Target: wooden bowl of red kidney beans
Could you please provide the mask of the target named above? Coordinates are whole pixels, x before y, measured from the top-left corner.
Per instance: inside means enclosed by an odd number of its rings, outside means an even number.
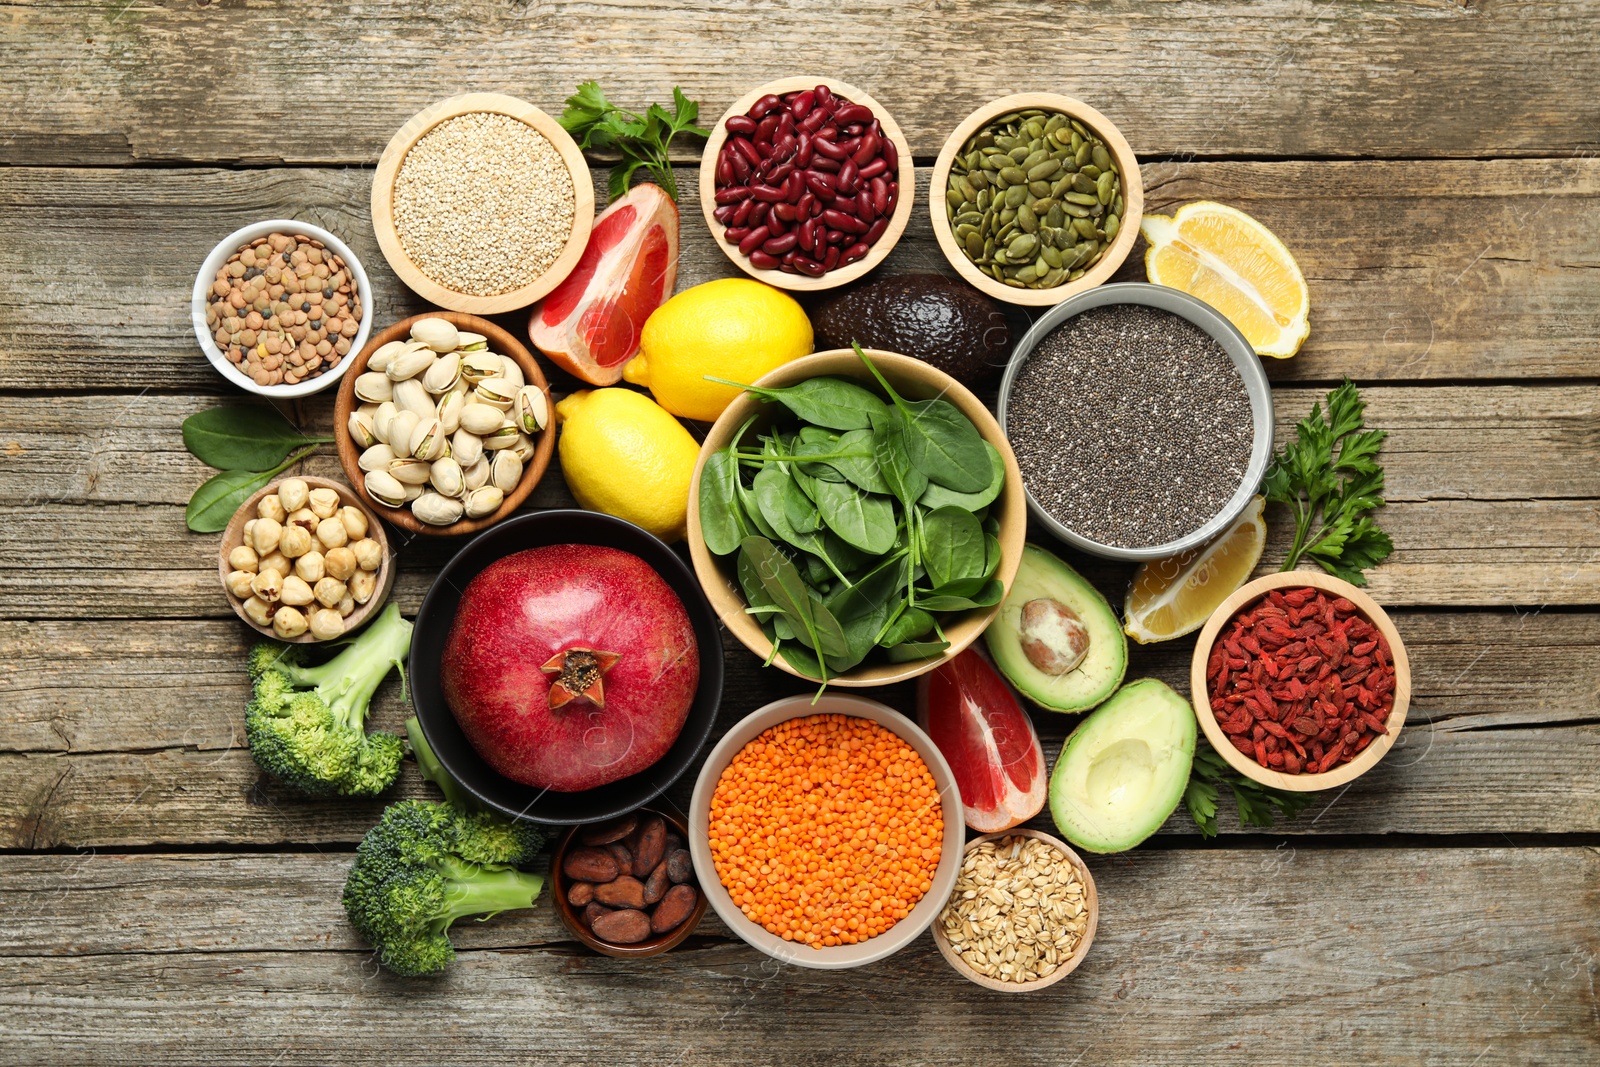
[[[1245,777],[1284,790],[1311,792],[1342,786],[1374,767],[1394,744],[1405,721],[1410,697],[1410,662],[1397,630],[1381,607],[1354,585],[1322,572],[1292,571],[1267,575],[1243,586],[1220,605],[1200,632],[1191,663],[1192,699],[1200,726],[1218,754]]]
[[[913,162],[904,135],[887,111],[868,94],[843,82],[826,78],[792,77],[764,84],[734,103],[716,124],[705,147],[700,174],[700,203],[715,241],[736,265],[760,281],[791,290],[823,290],[844,284],[868,272],[888,255],[906,228],[913,206]]]

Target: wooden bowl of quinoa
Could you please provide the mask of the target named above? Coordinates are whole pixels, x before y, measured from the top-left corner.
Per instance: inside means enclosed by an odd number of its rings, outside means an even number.
[[[594,191],[589,169],[577,144],[553,118],[532,104],[504,94],[469,93],[442,101],[412,116],[389,141],[375,171],[371,196],[373,226],[383,254],[400,279],[427,301],[454,311],[484,315],[521,309],[544,297],[573,270],[587,244],[594,216]]]

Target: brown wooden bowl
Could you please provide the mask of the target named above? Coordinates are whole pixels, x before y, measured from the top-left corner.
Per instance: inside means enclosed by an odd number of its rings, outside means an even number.
[[[594,194],[591,173],[576,142],[550,115],[526,101],[499,93],[470,93],[443,100],[417,113],[396,132],[382,153],[374,174],[371,196],[372,223],[380,248],[391,267],[406,285],[430,302],[459,312],[494,314],[523,308],[542,298],[571,273],[587,244],[594,217]],[[394,183],[407,153],[429,130],[447,119],[474,112],[500,113],[528,124],[551,142],[562,158],[571,177],[575,197],[573,226],[561,255],[536,280],[506,293],[490,296],[462,293],[448,288],[425,274],[407,254],[394,222]]]
[[[841,286],[865,274],[885,259],[904,233],[914,206],[914,168],[910,147],[900,127],[882,105],[860,89],[833,78],[800,76],[778,79],[757,87],[729,107],[712,128],[703,152],[699,175],[699,195],[703,214],[713,239],[733,263],[755,279],[780,288],[797,291],[819,291]],[[820,84],[850,101],[869,107],[880,122],[883,133],[894,144],[898,158],[898,197],[885,232],[862,259],[817,277],[758,268],[735,245],[723,239],[724,226],[715,220],[716,161],[727,139],[726,119],[745,114],[756,101],[769,93],[779,95],[812,88]]]
[[[707,908],[707,894],[696,884],[698,899],[696,906],[687,919],[675,929],[634,944],[615,944],[598,939],[583,923],[578,913],[567,901],[569,882],[561,870],[564,859],[577,836],[586,827],[574,826],[566,832],[553,854],[551,876],[556,908],[561,920],[579,941],[599,953],[616,958],[635,959],[654,956],[665,953],[685,940],[699,924]],[[688,847],[688,836],[686,822],[676,813],[641,807],[637,814],[658,814],[675,830]]]
[[[256,516],[260,499],[275,492],[282,481],[297,477],[311,488],[331,488],[339,494],[342,505],[356,506],[366,514],[369,524],[368,536],[376,540],[383,551],[383,561],[376,573],[377,586],[366,604],[358,605],[346,619],[344,633],[337,640],[359,628],[382,607],[393,586],[396,568],[386,531],[370,507],[346,485],[329,479],[305,475],[286,475],[253,494],[235,513],[223,533],[219,549],[220,574],[230,605],[241,620],[266,637],[281,641],[270,626],[258,625],[244,613],[243,602],[226,589],[226,577],[232,570],[228,562],[229,553],[243,543],[243,525]],[[287,643],[321,643],[309,631],[295,638],[287,639]]]
[[[992,413],[971,391],[947,374],[916,358],[875,349],[865,350],[880,372],[909,401],[941,396],[954,404],[1001,455],[1006,467],[1006,484],[990,510],[998,512],[1002,560],[997,576],[1008,593],[1020,562],[1026,536],[1027,508],[1020,471],[1009,442]],[[745,612],[747,605],[732,570],[733,556],[718,558],[705,546],[699,511],[699,482],[705,463],[714,452],[726,446],[739,427],[753,414],[771,412],[755,394],[742,391],[710,428],[698,456],[689,491],[687,538],[697,576],[711,604],[729,631],[764,662],[772,651],[771,643],[755,618]],[[829,685],[849,687],[877,686],[920,676],[955,656],[971,644],[999,613],[1003,600],[992,608],[968,610],[943,626],[951,646],[942,655],[904,663],[878,663],[828,677]],[[876,380],[851,349],[836,349],[805,356],[773,370],[753,384],[773,389],[815,377],[831,375],[852,378],[876,390]],[[773,663],[787,672],[803,678],[780,656]],[[765,429],[766,420],[758,420],[753,429]]]
[[[1079,855],[1063,841],[1043,832],[1019,827],[977,837],[966,843],[964,854],[982,843],[1017,836],[1040,840],[1061,851],[1073,863],[1084,886],[1087,915],[1087,926],[1071,957],[1048,976],[1028,983],[1005,982],[980,974],[961,958],[944,933],[940,921],[936,919],[931,928],[936,945],[948,963],[965,978],[985,988],[1005,993],[1025,993],[1041,990],[1061,980],[1077,968],[1087,954],[1097,931],[1098,913],[1097,889],[1092,875]]]
[[[1081,100],[1053,93],[1018,93],[990,102],[967,117],[950,135],[937,158],[930,180],[929,198],[930,216],[935,236],[944,255],[958,274],[987,294],[1010,303],[1033,306],[1050,306],[1107,281],[1123,263],[1138,238],[1143,206],[1142,180],[1138,161],[1125,137],[1107,117]],[[1079,279],[1044,290],[1008,287],[982,271],[956,242],[947,213],[946,191],[953,160],[967,140],[996,117],[1025,107],[1061,112],[1089,127],[1103,139],[1121,174],[1125,210],[1117,236],[1101,259]]]
[[[511,515],[527,499],[547,469],[556,444],[554,404],[549,385],[533,356],[513,335],[487,319],[457,312],[439,311],[405,318],[375,335],[355,357],[350,371],[341,379],[336,399],[334,430],[341,466],[365,507],[405,530],[432,536],[454,536],[478,532]],[[409,337],[412,325],[421,318],[441,318],[466,331],[482,334],[488,339],[490,350],[509,356],[517,362],[529,385],[536,385],[545,392],[552,417],[538,436],[534,458],[526,465],[520,482],[493,514],[477,519],[464,518],[445,527],[420,522],[408,507],[392,508],[373,500],[364,489],[364,472],[358,467],[360,452],[347,431],[349,416],[359,404],[354,395],[355,381],[364,371],[372,354],[385,344]]]
[[[1199,633],[1191,664],[1191,696],[1197,719],[1211,745],[1229,765],[1246,777],[1267,786],[1297,792],[1320,791],[1345,785],[1374,767],[1391,748],[1406,719],[1410,699],[1411,675],[1408,656],[1397,630],[1383,609],[1368,595],[1350,583],[1321,571],[1297,570],[1266,575],[1242,586],[1215,610]],[[1209,703],[1206,667],[1215,640],[1223,627],[1244,607],[1274,589],[1308,587],[1350,600],[1358,610],[1381,633],[1388,644],[1395,673],[1394,702],[1386,723],[1388,731],[1375,739],[1353,759],[1324,773],[1288,774],[1264,767],[1238,750],[1222,730]]]

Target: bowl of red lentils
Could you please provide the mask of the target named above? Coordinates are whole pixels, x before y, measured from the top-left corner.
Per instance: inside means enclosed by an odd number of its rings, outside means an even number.
[[[959,793],[948,765],[927,735],[901,713],[874,700],[825,692],[814,703],[810,695],[785,698],[762,707],[731,728],[709,754],[695,786],[688,817],[689,850],[701,889],[722,921],[747,943],[781,961],[818,969],[847,969],[883,959],[915,940],[932,925],[948,900],[961,866],[965,827]]]
[[[1407,717],[1411,684],[1409,658],[1392,620],[1372,598],[1349,582],[1321,572],[1293,571],[1267,575],[1244,585],[1217,608],[1200,632],[1191,663],[1192,698],[1198,721],[1212,746],[1236,771],[1257,782],[1283,790],[1309,792],[1341,787],[1373,768],[1393,746]]]
[[[236,229],[215,246],[200,268],[192,293],[191,312],[195,334],[206,357],[224,378],[248,392],[283,399],[309,395],[336,384],[366,342],[371,328],[371,289],[364,269],[348,245],[324,229],[294,220],[276,218]]]

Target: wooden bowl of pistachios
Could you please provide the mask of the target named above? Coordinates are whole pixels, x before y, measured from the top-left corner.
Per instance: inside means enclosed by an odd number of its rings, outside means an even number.
[[[357,354],[337,393],[334,431],[342,468],[362,501],[386,521],[414,533],[449,536],[476,533],[511,515],[527,499],[547,468],[556,444],[549,384],[531,353],[508,332],[487,319],[462,313],[441,311],[407,318],[380,332]]]
[[[311,643],[337,639],[358,629],[384,604],[393,586],[395,570],[386,530],[348,485],[313,476],[290,476],[273,482],[250,497],[236,512],[223,533],[219,551],[222,582],[236,615],[265,636],[292,643]]]

